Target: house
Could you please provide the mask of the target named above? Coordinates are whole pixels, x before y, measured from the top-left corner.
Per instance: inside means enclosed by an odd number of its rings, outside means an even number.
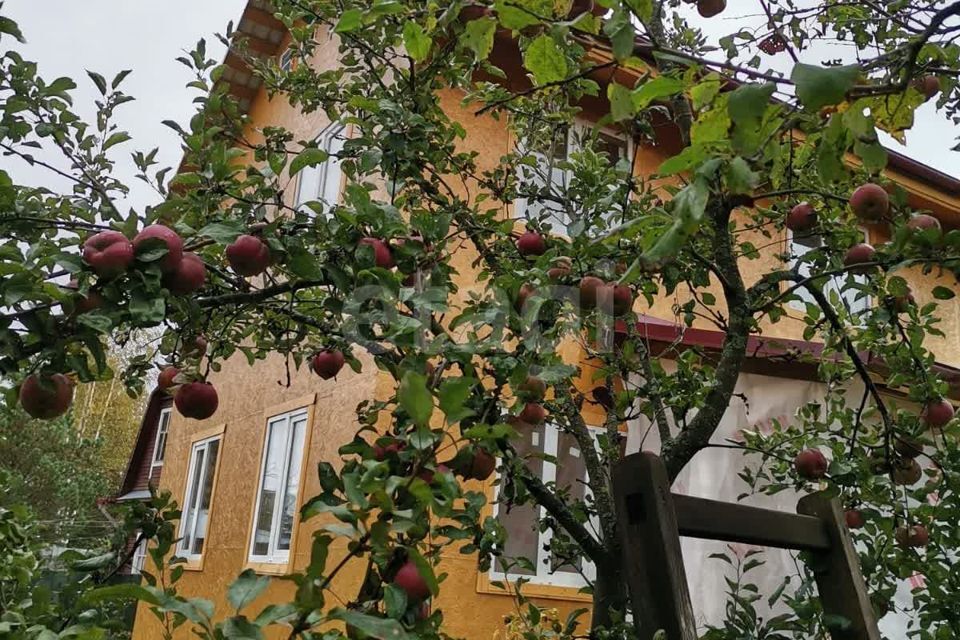
[[[304,370],[293,372],[289,386],[283,360],[275,357],[251,366],[238,355],[211,376],[220,394],[220,410],[208,421],[187,420],[174,411],[163,421],[164,400],[152,401],[144,425],[124,493],[133,500],[152,477],[183,506],[181,555],[187,560],[179,587],[183,594],[213,599],[222,615],[232,612],[226,602],[226,589],[236,574],[248,568],[265,575],[282,576],[307,563],[315,523],[298,523],[298,505],[321,489],[314,471],[320,461],[337,462],[337,448],[352,437],[358,426],[355,413],[357,403],[382,396],[390,383],[364,355],[362,372],[345,371],[335,380],[324,381]],[[762,401],[732,405],[717,437],[733,437],[744,428],[764,428],[824,392],[809,359],[818,357],[817,345],[802,340],[802,312],[763,327],[763,336],[753,338],[739,392]],[[437,604],[444,609],[450,635],[488,639],[502,627],[502,617],[514,611],[514,600],[493,584],[502,575],[503,566],[480,573],[474,557],[449,553],[440,569],[448,575]],[[301,139],[317,138],[332,151],[351,132],[330,125],[321,114],[303,115],[281,98],[270,100],[238,56],[228,53],[223,79],[250,115],[251,129],[280,122]],[[888,176],[907,189],[914,205],[933,211],[945,227],[960,227],[960,182],[897,154],[891,154]],[[723,337],[702,327],[684,331],[672,310],[673,300],[659,299],[634,327],[667,356],[694,347],[710,357]],[[502,123],[488,116],[476,116],[461,105],[461,96],[449,91],[442,100],[453,117],[472,123],[463,146],[478,153],[481,167],[493,166],[516,144]],[[679,477],[676,489],[707,497],[733,498],[738,492],[730,454],[711,451]],[[547,562],[538,562],[525,591],[537,601],[557,607],[563,615],[590,600],[578,591],[582,583],[575,570],[549,571]],[[518,444],[557,456],[558,463],[542,462],[539,470],[544,480],[573,481],[585,473],[576,447],[549,425],[531,431],[529,442]],[[286,34],[262,1],[249,1],[238,28],[253,39],[253,50],[283,59]],[[715,615],[719,594],[723,592],[722,573],[704,564],[710,544],[693,541],[686,547],[696,606],[708,617]],[[548,534],[531,530],[532,508],[497,513],[494,484],[486,486],[491,506],[512,534],[508,553],[541,554]],[[288,191],[295,204],[318,198],[335,199],[342,184],[338,166],[331,162],[303,172]],[[946,338],[930,338],[946,373],[960,366],[960,308],[956,301],[941,302]],[[635,173],[651,174],[672,152],[669,138],[659,144],[636,149]],[[649,425],[640,420],[623,426],[628,451],[656,447],[656,434],[647,435]],[[918,302],[930,302],[935,275],[910,274]],[[259,602],[284,601],[293,597],[292,583],[274,580]],[[350,564],[335,587],[345,593],[356,592],[364,568]],[[329,69],[336,59],[336,42],[319,47],[310,64]],[[136,640],[156,637],[156,619],[140,614],[134,633]],[[477,273],[468,250],[455,256],[455,265],[466,283]],[[608,138],[611,156],[632,150],[633,143],[610,131]],[[773,256],[744,265],[748,278],[769,267]],[[598,101],[586,104],[585,121],[598,118],[607,106]],[[583,410],[589,424],[602,424],[603,409],[590,405]],[[885,229],[875,226],[864,230],[875,245],[887,239]],[[155,477],[155,452],[160,449],[163,474]],[[758,498],[756,504],[782,505],[775,500]],[[346,543],[338,540],[332,553],[342,553]],[[781,236],[784,249],[795,239]]]

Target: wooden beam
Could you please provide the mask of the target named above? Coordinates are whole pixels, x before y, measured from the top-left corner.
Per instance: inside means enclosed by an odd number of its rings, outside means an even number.
[[[812,550],[821,551],[830,549],[831,540],[822,521],[815,517],[788,513],[731,503],[674,494],[673,499],[680,536],[800,550]]]
[[[679,536],[668,476],[661,460],[652,453],[636,453],[624,458],[613,470],[613,485],[620,539],[623,551],[624,571],[630,592],[634,621],[638,639],[649,640],[658,630],[664,630],[666,640],[697,640],[697,635],[692,606],[683,563]]]
[[[847,622],[847,626],[833,625],[828,627],[834,640],[881,640],[874,610],[860,568],[859,559],[848,530],[838,501],[829,499],[822,492],[805,496],[798,502],[797,511],[802,514],[819,518],[823,523],[831,543],[829,549],[812,553],[808,564],[815,576],[824,613]]]

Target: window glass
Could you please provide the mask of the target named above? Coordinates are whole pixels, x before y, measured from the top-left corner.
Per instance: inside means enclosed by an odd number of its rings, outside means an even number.
[[[511,561],[517,558],[526,558],[536,563],[539,550],[539,507],[533,504],[515,505],[499,504],[498,520],[502,523],[508,534],[503,556],[497,559],[497,566],[500,571],[505,571],[504,560]],[[541,425],[524,432],[526,437],[519,440],[515,446],[519,455],[526,456],[530,453],[543,453],[545,427]],[[542,477],[544,462],[539,456],[527,459],[527,466],[535,476]],[[536,572],[517,565],[510,567],[511,574],[522,575],[535,575]]]
[[[158,425],[153,455],[153,465],[161,465],[164,460],[168,429],[172,410],[168,407],[161,410]]]
[[[328,127],[317,139],[317,146],[330,154],[329,159],[324,163],[310,167],[305,167],[299,172],[298,177],[296,204],[297,208],[311,215],[316,213],[314,209],[305,206],[305,203],[317,201],[323,204],[325,213],[329,213],[340,200],[340,190],[342,177],[341,162],[338,156],[343,150],[345,140],[343,127],[335,124]]]
[[[841,274],[819,281],[821,290],[829,300],[833,300],[835,294],[851,315],[856,316],[869,310],[871,303],[869,296],[865,296],[859,289],[847,285],[857,283],[863,285],[867,283],[867,275]],[[791,259],[789,267],[793,268],[800,262],[798,272],[801,276],[809,277],[813,272],[809,263],[803,261],[803,257],[808,253],[820,247],[822,243],[821,235],[815,233],[795,234],[791,232],[788,238],[789,248]],[[789,306],[804,311],[807,303],[816,304],[815,298],[804,288],[800,287],[794,290],[799,299],[790,301]],[[863,229],[864,239],[868,238],[867,233]]]
[[[203,550],[209,523],[209,515],[220,442],[219,437],[194,444],[192,450],[188,481],[188,488],[184,504],[184,512],[181,527],[180,553],[185,556],[195,558],[200,556]]]
[[[250,554],[252,560],[263,562],[285,562],[289,556],[297,514],[297,506],[306,428],[306,410],[297,411],[272,418],[267,424],[266,443],[262,464]]]

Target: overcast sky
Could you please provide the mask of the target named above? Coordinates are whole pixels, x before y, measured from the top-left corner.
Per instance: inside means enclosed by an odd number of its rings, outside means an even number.
[[[177,137],[160,122],[166,118],[186,122],[192,111],[193,92],[183,87],[191,78],[188,70],[174,59],[203,36],[208,41],[208,54],[219,61],[224,51],[215,37],[230,20],[238,21],[245,0],[12,0],[6,0],[3,11],[18,22],[29,43],[20,49],[27,58],[38,62],[41,73],[49,79],[64,75],[78,79],[75,108],[83,115],[91,113],[89,106],[98,94],[83,70],[92,69],[109,78],[122,69],[134,69],[123,89],[138,100],[121,107],[116,121],[133,136],[133,141],[114,149],[120,177],[134,188],[128,203],[142,212],[144,205],[156,202],[158,196],[134,179],[135,172],[128,154],[134,149],[161,148],[158,157],[162,166],[179,164],[180,152]],[[891,147],[956,177],[960,177],[960,157],[950,149],[956,142],[955,128],[928,103],[918,112],[916,128],[908,134],[907,150],[890,140]],[[694,21],[712,33],[729,33],[750,22],[752,0],[735,0],[724,14],[706,22],[687,7]],[[1,161],[19,182],[56,185],[43,169],[15,166],[12,159],[4,157]],[[764,64],[786,71],[792,63],[786,53],[774,58],[764,57]]]

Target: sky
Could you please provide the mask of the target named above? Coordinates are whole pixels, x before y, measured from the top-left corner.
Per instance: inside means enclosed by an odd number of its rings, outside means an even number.
[[[203,36],[207,40],[209,57],[222,60],[223,48],[214,35],[224,30],[229,20],[239,20],[245,0],[17,0],[6,0],[2,11],[18,22],[29,43],[18,48],[26,58],[37,61],[41,73],[49,79],[66,75],[78,80],[74,106],[81,115],[88,115],[97,93],[84,71],[89,68],[111,78],[122,69],[133,69],[122,88],[138,99],[120,108],[116,121],[132,135],[132,141],[114,149],[118,175],[133,189],[125,204],[142,212],[144,205],[156,203],[159,196],[135,178],[135,169],[128,155],[135,149],[147,151],[158,146],[160,166],[177,166],[181,155],[177,136],[160,122],[168,118],[184,123],[193,111],[192,100],[197,93],[184,87],[191,78],[189,70],[174,60]],[[957,142],[954,126],[929,103],[918,111],[915,129],[908,133],[907,149],[888,139],[889,146],[956,177],[960,177],[960,156],[949,149]],[[694,23],[713,35],[726,34],[758,19],[753,0],[733,0],[723,14],[705,22],[689,4],[684,9]],[[9,158],[0,158],[0,164],[22,183],[56,187],[56,181],[40,167],[30,168]],[[792,61],[785,53],[774,58],[764,57],[764,65],[788,72]]]
[[[28,44],[15,47],[26,59],[36,61],[41,75],[49,80],[67,75],[77,81],[78,89],[73,92],[75,110],[84,117],[94,113],[92,105],[99,94],[85,73],[87,69],[100,73],[110,80],[120,70],[133,69],[120,88],[137,99],[118,108],[116,122],[134,139],[114,149],[118,175],[133,188],[126,204],[142,212],[144,206],[157,203],[159,196],[135,177],[136,170],[130,158],[131,151],[158,148],[159,166],[178,166],[181,155],[178,136],[160,122],[168,118],[185,124],[193,111],[192,101],[197,92],[183,86],[192,79],[191,71],[174,59],[192,48],[200,38],[206,38],[208,56],[218,61],[223,59],[224,49],[214,34],[224,32],[229,21],[238,21],[246,0],[5,0],[2,12],[18,22]],[[42,167],[31,168],[10,158],[0,157],[0,166],[9,171],[17,182],[55,187],[57,182]]]

